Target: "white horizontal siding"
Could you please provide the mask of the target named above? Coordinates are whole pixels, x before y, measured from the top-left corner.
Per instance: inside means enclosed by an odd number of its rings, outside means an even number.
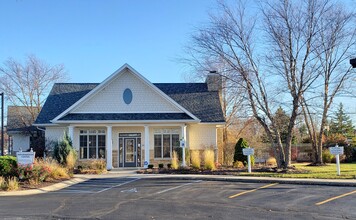
[[[216,126],[214,125],[209,125],[197,124],[195,125],[189,125],[187,129],[187,133],[189,146],[189,149],[193,150],[198,149],[204,149],[208,147],[212,147],[216,148]]]
[[[104,113],[128,113],[132,112],[136,113],[141,112],[182,112],[181,110],[164,98],[128,70],[116,78],[103,89],[73,110],[72,113]],[[128,88],[132,91],[133,97],[131,104],[126,104],[123,99],[123,92]]]
[[[30,137],[23,134],[12,134],[13,142],[13,152],[16,152],[21,150],[26,151],[28,148],[29,150],[30,142]]]

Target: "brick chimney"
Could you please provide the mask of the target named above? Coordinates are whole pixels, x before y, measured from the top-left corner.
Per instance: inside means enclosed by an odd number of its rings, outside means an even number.
[[[208,91],[220,91],[222,88],[222,79],[221,75],[218,74],[217,71],[210,71],[209,74],[208,74],[205,82],[206,82],[208,87]]]

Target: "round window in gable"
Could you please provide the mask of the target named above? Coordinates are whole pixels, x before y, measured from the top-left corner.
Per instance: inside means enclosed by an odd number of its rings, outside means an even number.
[[[130,104],[132,101],[133,96],[132,92],[128,87],[126,90],[125,88],[123,95],[123,99],[126,104]]]

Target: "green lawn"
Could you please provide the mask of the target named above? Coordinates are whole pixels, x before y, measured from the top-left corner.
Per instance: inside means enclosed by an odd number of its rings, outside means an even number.
[[[250,174],[246,172],[242,172],[238,175],[247,176],[257,176],[270,177],[293,178],[309,178],[332,179],[356,179],[356,163],[349,163],[341,164],[341,175],[339,176],[336,175],[336,164],[329,164],[325,166],[308,166],[304,162],[303,164],[299,163],[300,164],[293,164],[297,169],[301,171],[301,173],[283,173],[261,172],[253,172]]]

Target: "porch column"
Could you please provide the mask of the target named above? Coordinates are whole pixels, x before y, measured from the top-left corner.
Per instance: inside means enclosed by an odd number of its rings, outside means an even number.
[[[184,141],[184,147],[182,149],[182,166],[184,167],[186,166],[185,155],[185,149],[187,146],[187,137],[186,139],[187,135],[186,128],[187,126],[186,125],[182,125],[181,128],[182,129],[181,132],[182,136],[181,141]]]
[[[112,165],[112,126],[107,126],[107,141],[106,139],[107,145],[106,143],[107,147],[107,157],[106,161],[107,165],[107,170],[111,170],[113,168]]]
[[[218,143],[218,130],[217,126],[215,130],[216,136],[216,140],[214,152],[215,158],[215,162],[218,163],[219,161],[219,157],[218,152],[219,154]]]
[[[74,126],[70,125],[69,127],[68,125],[68,135],[69,137],[72,141],[73,143],[74,133]]]
[[[145,139],[144,144],[145,142],[145,146],[144,163],[144,168],[148,168],[148,164],[150,163],[150,154],[149,137],[149,126],[147,125],[144,126]]]

